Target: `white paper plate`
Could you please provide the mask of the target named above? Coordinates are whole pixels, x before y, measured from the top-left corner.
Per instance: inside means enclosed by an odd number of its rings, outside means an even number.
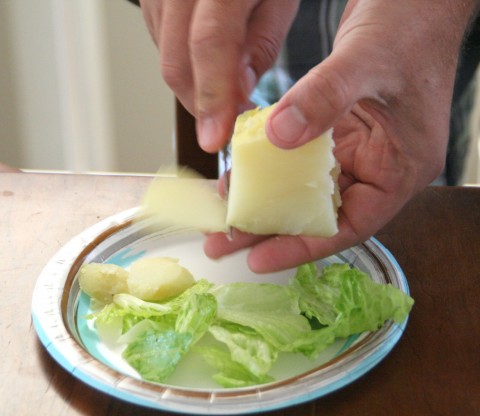
[[[107,262],[126,267],[133,261],[143,256],[169,256],[177,258],[197,279],[205,278],[217,284],[240,281],[285,283],[294,274],[294,270],[266,275],[255,275],[246,267],[246,256],[243,252],[219,261],[212,261],[203,254],[203,236],[199,233],[183,230],[166,229],[153,232],[147,226],[147,222],[132,222],[136,209],[113,216],[88,229],[66,244],[47,264],[39,277],[33,294],[32,315],[39,338],[53,358],[75,377],[106,394],[143,406],[164,410],[197,414],[245,414],[287,407],[323,396],[344,386],[359,378],[386,356],[401,337],[407,322],[399,325],[389,321],[379,331],[361,334],[337,341],[314,361],[310,361],[299,355],[290,354],[282,355],[270,373],[277,381],[268,384],[245,388],[223,389],[214,384],[204,363],[188,357],[178,368],[166,385],[143,381],[121,358],[120,354],[100,342],[92,325],[84,318],[89,309],[89,298],[80,291],[76,277],[77,271],[82,264],[92,262]],[[335,262],[345,262],[366,272],[377,282],[388,283],[408,293],[407,281],[395,259],[378,241],[371,239],[365,243],[319,262],[319,267]]]

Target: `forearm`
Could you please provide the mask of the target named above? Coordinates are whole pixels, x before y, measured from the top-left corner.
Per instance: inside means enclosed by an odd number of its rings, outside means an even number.
[[[450,0],[449,2],[451,7],[456,15],[457,24],[461,27],[463,26],[465,28],[464,33],[464,38],[466,34],[467,35],[471,27],[471,25],[480,11],[480,0],[468,0],[460,1]]]
[[[393,110],[399,129],[411,128],[416,131],[415,136],[432,137],[438,138],[438,148],[446,144],[450,106],[459,53],[463,39],[477,12],[479,2],[475,0],[458,1],[452,0],[442,0],[430,1],[406,0],[399,2],[392,0],[350,0],[346,8],[335,43],[333,54],[345,56],[355,54],[362,57],[362,62],[354,64],[361,66],[367,73],[360,76],[363,86],[373,100],[380,106],[387,106]],[[409,124],[404,126],[402,114],[409,115]]]
[[[435,2],[429,2],[433,12],[431,18],[428,14],[429,6],[426,7],[424,25],[428,26],[432,34],[432,45],[438,49],[439,53],[445,57],[447,51],[452,53],[452,64],[456,69],[459,55],[471,29],[480,9],[480,1],[476,0],[465,0],[461,1],[455,0],[439,0]]]

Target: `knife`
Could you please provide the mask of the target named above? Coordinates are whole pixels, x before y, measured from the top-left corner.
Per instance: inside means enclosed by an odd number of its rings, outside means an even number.
[[[224,197],[228,205],[228,199],[230,187],[230,180],[228,172],[230,159],[230,142],[227,142],[221,151],[220,157],[222,165],[221,166],[224,176]],[[226,234],[230,241],[233,237],[233,233],[231,227],[227,225],[227,230]]]

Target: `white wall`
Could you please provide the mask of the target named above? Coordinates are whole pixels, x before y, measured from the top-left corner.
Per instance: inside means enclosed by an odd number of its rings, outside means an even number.
[[[155,172],[161,164],[171,164],[175,161],[174,150],[174,97],[161,78],[158,54],[144,23],[140,9],[124,0],[106,1],[92,0],[101,4],[106,29],[108,73],[111,81],[110,85],[111,101],[113,108],[113,119],[118,165],[118,169],[125,171],[144,171]]]
[[[56,167],[62,166],[62,154],[56,150],[61,146],[60,121],[58,95],[51,93],[57,90],[57,83],[54,66],[52,20],[49,4],[37,1],[30,2],[9,0],[1,2],[3,23],[0,37],[4,38],[3,47],[7,60],[2,60],[2,67],[7,67],[6,78],[2,81],[9,86],[3,99],[12,104],[7,107],[7,113],[0,113],[0,132],[3,146],[7,142],[16,148],[6,154],[16,154],[16,161],[23,167],[36,167],[43,168],[49,165]],[[3,130],[4,125],[12,131]],[[9,164],[10,160],[6,159],[2,161]],[[42,143],[48,143],[48,148]]]
[[[173,96],[161,79],[156,51],[146,30],[140,10],[125,0],[106,1],[90,0],[1,0],[0,8],[0,161],[22,168],[85,171],[90,170],[101,171],[153,172],[162,164],[171,164],[174,160],[172,133],[174,128],[174,103]]]
[[[13,165],[18,165],[21,159],[20,148],[18,145],[19,139],[18,124],[15,97],[16,99],[15,88],[11,81],[14,79],[14,69],[12,65],[11,40],[10,20],[8,14],[8,3],[4,1],[0,1],[0,161],[7,161]]]

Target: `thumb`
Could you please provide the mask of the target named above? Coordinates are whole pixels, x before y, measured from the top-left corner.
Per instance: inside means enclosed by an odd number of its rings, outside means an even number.
[[[353,68],[346,62],[331,56],[314,68],[296,83],[278,103],[266,124],[266,133],[272,143],[279,147],[288,149],[297,147],[320,135],[333,126],[341,117],[347,113],[362,96],[364,87],[363,81],[358,73],[358,66]]]

